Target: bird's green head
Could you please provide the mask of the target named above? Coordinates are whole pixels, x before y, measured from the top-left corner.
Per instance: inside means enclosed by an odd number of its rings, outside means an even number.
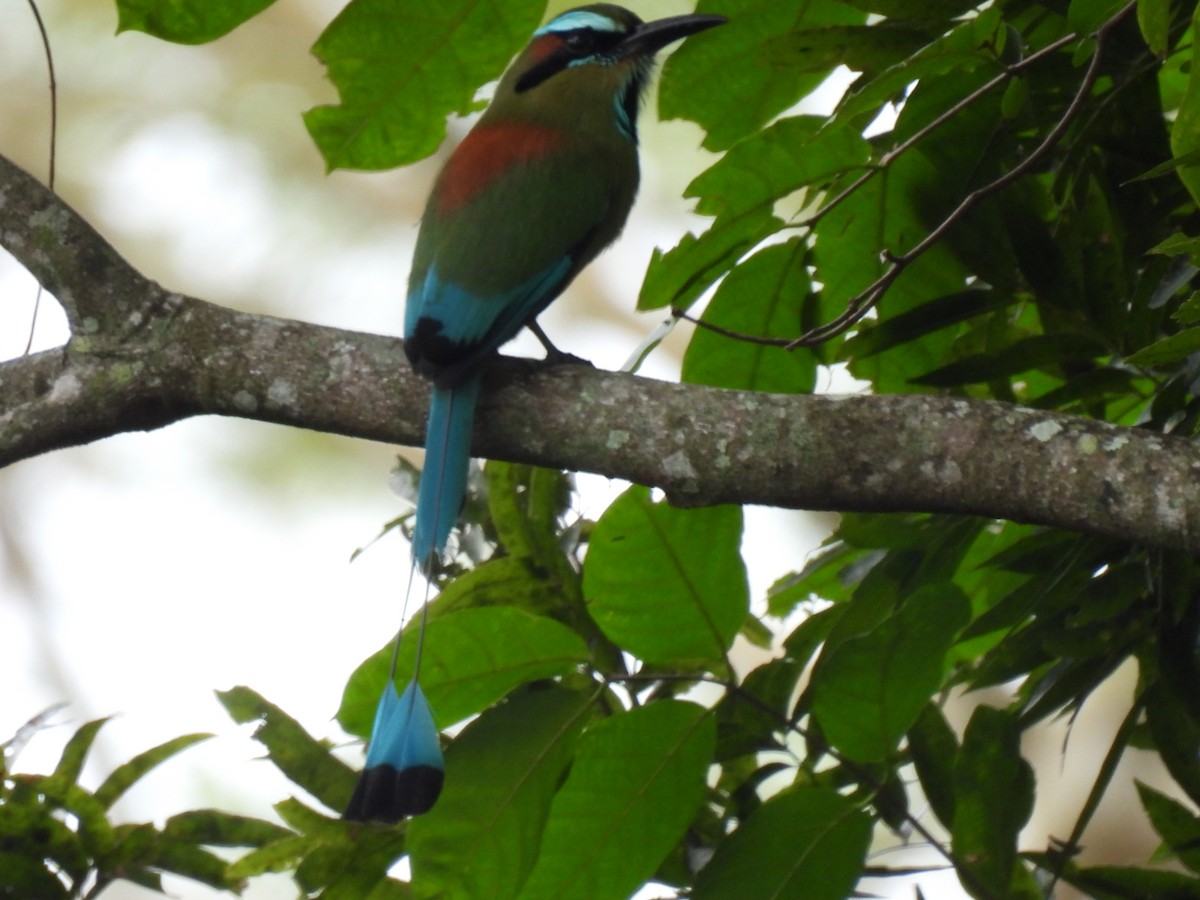
[[[668,44],[727,21],[720,15],[692,14],[645,22],[632,12],[614,4],[597,3],[565,11],[537,30],[532,40],[506,74],[497,93],[497,100],[517,107],[538,108],[565,115],[594,108],[615,110],[617,126],[627,138],[636,139],[636,117],[640,96],[656,53]]]

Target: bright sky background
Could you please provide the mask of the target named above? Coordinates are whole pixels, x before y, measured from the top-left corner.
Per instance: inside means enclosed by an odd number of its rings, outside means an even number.
[[[94,786],[113,765],[178,734],[207,730],[218,736],[167,763],[122,802],[118,814],[135,822],[205,805],[262,816],[291,789],[216,702],[212,691],[246,683],[289,712],[317,736],[341,739],[333,717],[348,673],[394,632],[409,555],[398,538],[383,541],[351,565],[348,558],[403,508],[386,487],[395,448],[230,419],[202,418],[20,463],[0,473],[0,741],[51,703],[68,702],[59,727],[39,735],[18,758],[18,771],[49,771],[73,728],[95,717],[117,714],[96,745],[87,782]],[[56,54],[60,98],[59,191],[141,270],[171,288],[235,307],[378,333],[398,334],[415,223],[437,163],[430,161],[398,173],[326,173],[299,119],[303,110],[335,98],[309,48],[340,1],[292,0],[208,48],[176,47],[133,33],[114,36],[115,14],[109,0],[42,0]],[[630,312],[652,247],[669,248],[685,230],[706,227],[679,198],[688,181],[706,165],[697,128],[643,115],[644,171],[640,201],[620,243],[589,270],[541,321],[559,345],[606,368],[617,368],[658,319]],[[39,42],[25,0],[0,0],[0,151],[45,178],[49,103]],[[776,576],[801,567],[833,518],[797,512],[750,509],[745,546],[756,603]],[[18,355],[24,346],[36,290],[32,279],[0,251],[0,360]],[[623,486],[592,476],[582,479],[584,512],[595,517]],[[36,348],[58,346],[67,335],[61,313],[48,301],[39,319]],[[295,896],[289,879],[260,879],[245,896],[256,900]],[[676,378],[680,339],[642,369],[655,377]],[[189,900],[217,896],[188,882],[171,881],[171,895]],[[680,3],[630,3],[646,18],[682,11]],[[123,884],[103,895],[109,900],[157,896]],[[537,355],[537,343],[522,337],[505,352]],[[931,878],[924,886],[943,885],[943,897],[960,896],[951,878]],[[1130,860],[1150,852],[1139,844]]]

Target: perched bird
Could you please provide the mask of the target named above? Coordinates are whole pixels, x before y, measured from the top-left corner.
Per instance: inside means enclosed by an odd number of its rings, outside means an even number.
[[[413,537],[413,563],[428,575],[440,558],[463,504],[474,413],[484,365],[495,351],[528,324],[552,356],[557,353],[533,321],[595,256],[616,238],[625,223],[638,187],[637,114],[656,51],[677,40],[725,22],[723,16],[692,14],[645,23],[623,7],[601,2],[564,12],[539,29],[501,79],[489,107],[447,161],[434,186],[422,218],[409,282],[405,322],[405,350],[414,369],[434,382]],[[432,716],[415,677],[400,696],[390,680],[380,701],[365,768],[345,816],[350,819],[392,821],[427,811],[435,801],[442,783],[440,747]]]

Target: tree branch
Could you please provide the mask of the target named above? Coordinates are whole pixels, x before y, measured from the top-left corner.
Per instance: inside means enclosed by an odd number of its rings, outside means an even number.
[[[661,487],[675,504],[752,503],[808,509],[953,512],[1032,522],[1200,553],[1200,456],[1188,441],[1084,419],[991,402],[928,396],[785,396],[667,383],[575,365],[551,367],[502,358],[481,402],[473,446],[478,455],[596,473]],[[230,415],[400,444],[422,442],[428,386],[407,367],[399,340],[235,311],[169,292],[137,273],[81,218],[27,174],[0,156],[0,241],[64,303],[74,335],[65,347],[0,364],[0,465],[127,431],[153,429],[196,414]]]

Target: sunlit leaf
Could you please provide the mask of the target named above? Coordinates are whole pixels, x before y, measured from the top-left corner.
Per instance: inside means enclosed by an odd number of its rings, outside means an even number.
[[[138,30],[166,40],[187,44],[197,44],[215,40],[267,8],[275,0],[116,0],[118,15],[117,31]]]
[[[328,167],[377,170],[412,162],[433,153],[445,136],[444,118],[451,113],[465,114],[472,108],[475,89],[497,76],[534,30],[544,10],[544,0],[517,0],[503,4],[471,0],[449,0],[430,5],[398,4],[389,0],[352,0],[325,30],[313,48],[339,92],[341,104],[319,106],[305,113],[305,122]]]

